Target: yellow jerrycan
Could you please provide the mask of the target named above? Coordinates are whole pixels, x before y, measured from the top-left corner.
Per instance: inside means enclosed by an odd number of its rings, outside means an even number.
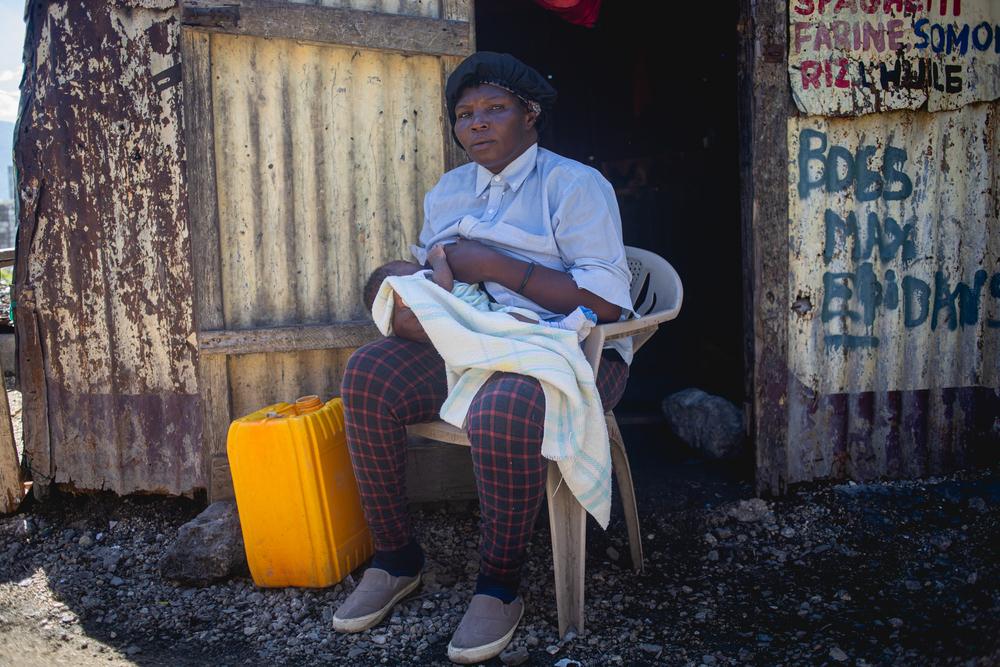
[[[227,450],[249,567],[255,584],[261,587],[325,587],[339,582],[373,553],[371,537],[361,509],[359,495],[347,448],[341,399],[335,398],[325,404],[315,395],[297,399],[296,404],[282,403],[271,405],[232,422],[228,433]]]

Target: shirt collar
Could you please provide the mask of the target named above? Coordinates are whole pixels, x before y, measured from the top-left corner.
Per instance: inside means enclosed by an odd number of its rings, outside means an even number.
[[[538,144],[534,143],[515,159],[497,175],[494,174],[481,165],[477,165],[476,196],[482,195],[495,175],[500,177],[502,181],[507,183],[514,192],[518,191],[522,184],[535,166],[538,148]]]

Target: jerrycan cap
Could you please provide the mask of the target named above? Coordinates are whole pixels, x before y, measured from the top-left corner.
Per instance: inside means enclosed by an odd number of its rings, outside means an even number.
[[[319,410],[323,405],[323,404],[318,395],[307,395],[298,398],[295,402],[296,411],[300,415],[308,414]]]

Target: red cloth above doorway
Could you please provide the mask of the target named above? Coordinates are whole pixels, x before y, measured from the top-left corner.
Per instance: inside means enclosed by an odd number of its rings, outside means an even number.
[[[602,0],[535,0],[536,3],[549,10],[555,12],[568,22],[590,28],[596,24],[601,6]]]

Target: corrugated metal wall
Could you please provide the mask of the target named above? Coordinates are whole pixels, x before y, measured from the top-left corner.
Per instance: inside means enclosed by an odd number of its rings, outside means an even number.
[[[345,362],[356,347],[377,335],[362,303],[361,292],[371,269],[391,259],[408,258],[422,223],[422,198],[446,169],[456,165],[457,155],[446,132],[443,84],[450,69],[471,49],[471,4],[466,0],[438,2],[327,3],[284,22],[281,33],[268,33],[277,18],[273,8],[261,6],[231,19],[220,2],[185,17],[183,44],[191,152],[188,168],[192,198],[193,270],[197,277],[196,314],[200,350],[199,375],[205,403],[205,447],[210,457],[211,496],[231,494],[224,435],[230,420],[271,403],[309,393],[337,396]],[[330,29],[310,32],[308,43],[287,37],[310,30],[319,22]]]
[[[974,72],[985,65],[976,53],[955,53],[939,62],[936,48],[924,67],[965,77],[963,96],[954,104],[931,106],[955,110],[885,112],[882,104],[846,106],[861,117],[831,118],[812,112],[847,113],[832,101],[845,94],[868,95],[874,85],[892,87],[891,70],[877,84],[858,79],[857,68],[838,69],[838,63],[854,63],[859,56],[846,45],[814,46],[822,63],[833,63],[828,85],[817,84],[803,110],[795,108],[789,81],[805,80],[797,61],[789,63],[791,29],[805,35],[799,14],[819,13],[818,26],[843,7],[807,4],[791,15],[785,2],[769,6],[743,1],[744,62],[752,69],[754,84],[743,117],[751,159],[745,165],[744,228],[752,244],[748,269],[753,273],[754,387],[758,490],[781,494],[792,483],[821,479],[862,479],[923,476],[997,461],[1000,456],[1000,183],[999,102],[964,102],[995,97],[994,81],[981,86]],[[952,12],[963,20],[989,8],[988,1],[918,5],[917,14]],[[884,57],[912,57],[915,21],[900,21],[902,48]],[[955,94],[961,86],[926,80],[940,94]],[[868,18],[845,11],[840,20],[862,22]],[[873,11],[891,13],[896,5],[873,5]]]
[[[301,45],[290,41],[213,34],[211,42],[224,323],[228,330],[292,324],[324,323],[365,318],[360,292],[370,271],[390,258],[407,258],[422,222],[422,198],[443,172],[441,105],[441,61],[435,56],[407,56],[374,51]],[[312,392],[328,396],[337,394],[342,365],[352,349],[236,356],[229,360],[233,413],[243,414],[270,402]]]
[[[15,297],[27,456],[39,489],[52,479],[81,488],[182,493],[205,485],[200,435],[201,407],[195,368],[188,236],[182,167],[180,65],[178,56],[179,18],[171,0],[134,0],[118,3],[34,0],[27,5],[26,69],[15,149],[20,201]]]

